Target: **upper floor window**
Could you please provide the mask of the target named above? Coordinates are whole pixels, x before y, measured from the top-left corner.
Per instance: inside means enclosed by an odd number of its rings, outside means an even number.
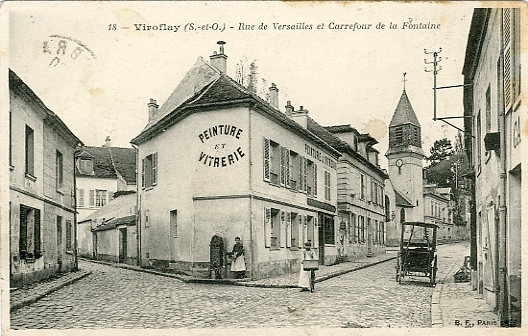
[[[325,200],[330,201],[331,199],[331,177],[330,172],[329,172],[325,170],[324,172],[324,176],[325,194]]]
[[[91,158],[80,158],[78,162],[79,162],[78,167],[80,173],[88,175],[92,175],[94,174],[93,163],[93,159]]]
[[[82,207],[84,207],[85,203],[84,197],[84,189],[77,189],[77,206]]]
[[[145,157],[142,161],[142,188],[146,188],[154,186],[157,184],[157,153],[153,153]]]
[[[26,125],[25,136],[25,172],[30,175],[33,176],[35,175],[34,166],[34,133],[33,129]]]
[[[63,156],[61,152],[57,150],[56,153],[56,188],[59,189],[63,186]]]
[[[361,174],[360,175],[360,199],[365,199],[365,191],[366,187],[365,183],[366,183],[365,179],[365,175]]]
[[[95,201],[95,205],[96,207],[100,207],[104,206],[107,202],[107,190],[95,190],[95,197],[96,197]]]
[[[313,162],[310,160],[306,160],[307,163],[306,168],[307,166],[306,177],[306,187],[307,195],[315,197],[317,197],[317,165]]]

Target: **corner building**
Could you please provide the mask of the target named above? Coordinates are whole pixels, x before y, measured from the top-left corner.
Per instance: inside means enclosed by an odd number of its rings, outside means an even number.
[[[288,273],[298,269],[303,243],[310,240],[320,256],[320,263],[331,264],[337,259],[336,237],[337,186],[336,163],[340,153],[321,138],[328,133],[308,116],[308,111],[302,108],[295,110],[289,102],[283,113],[278,108],[278,90],[274,84],[270,89],[270,103],[265,101],[243,87],[226,75],[227,58],[221,45],[220,52],[212,54],[209,64],[200,57],[163,105],[159,107],[153,99],[149,104],[149,122],[143,131],[131,141],[138,149],[139,260],[141,266],[179,269],[198,276],[211,276],[212,261],[223,266],[221,276],[230,276],[227,263],[222,251],[231,251],[236,236],[240,237],[245,248],[247,276],[259,278]]]

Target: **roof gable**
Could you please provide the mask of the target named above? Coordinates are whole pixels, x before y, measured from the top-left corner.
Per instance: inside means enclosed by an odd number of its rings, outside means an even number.
[[[404,89],[401,96],[389,126],[391,127],[410,123],[420,127],[420,124],[413,109],[405,90]]]
[[[154,118],[150,120],[145,129],[149,128],[165,116],[173,111],[190,98],[194,96],[213,81],[219,78],[221,72],[204,61],[200,56],[193,66],[188,72],[169,97],[158,110]]]

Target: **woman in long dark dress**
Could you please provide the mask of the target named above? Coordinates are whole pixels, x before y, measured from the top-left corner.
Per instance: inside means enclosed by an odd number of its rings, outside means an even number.
[[[231,271],[235,273],[235,278],[240,279],[244,278],[246,269],[245,263],[244,248],[239,237],[235,237],[235,245],[233,246],[232,255],[233,261],[231,267]]]

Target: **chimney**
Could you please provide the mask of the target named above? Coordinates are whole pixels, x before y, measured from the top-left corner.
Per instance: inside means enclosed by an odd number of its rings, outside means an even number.
[[[149,103],[147,104],[149,112],[149,121],[153,120],[158,110],[159,105],[157,105],[156,100],[155,100],[151,98]]]
[[[105,145],[104,143],[103,147],[111,147],[111,140],[110,136],[107,136],[105,140]]]
[[[277,109],[279,108],[279,99],[278,94],[279,90],[274,82],[273,84],[272,82],[271,87],[269,87],[270,103],[271,106]]]
[[[301,105],[298,111],[293,111],[292,114],[292,119],[298,123],[305,128],[307,128],[307,123],[308,113],[309,111],[304,109]]]
[[[289,100],[288,99],[287,104],[285,107],[285,114],[289,117],[291,118],[292,116],[293,110],[294,112],[294,108],[291,104],[291,101]]]
[[[210,56],[210,64],[219,70],[223,73],[226,73],[227,69],[227,57],[224,53],[224,45],[227,43],[223,41],[219,41],[216,43],[220,46],[219,48],[219,52],[218,54],[215,50],[213,53],[214,54]]]

